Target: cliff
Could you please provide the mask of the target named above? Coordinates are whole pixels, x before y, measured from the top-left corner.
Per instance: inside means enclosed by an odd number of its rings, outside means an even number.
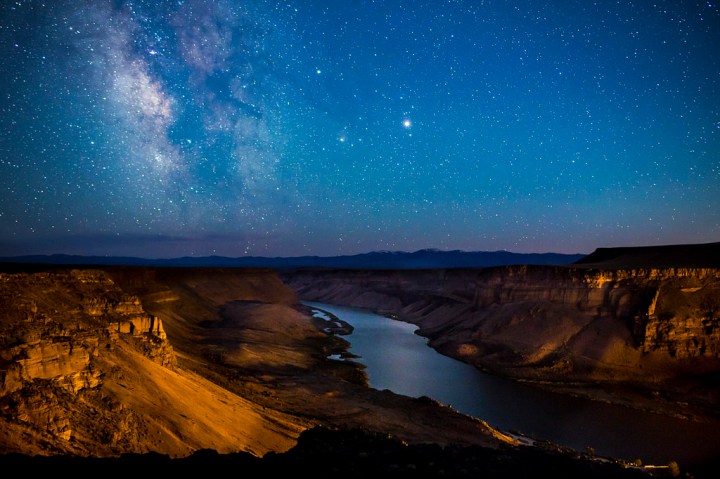
[[[211,448],[223,452],[246,451],[261,455],[270,450],[284,450],[294,445],[294,439],[305,426],[289,416],[271,412],[184,368],[168,338],[163,319],[147,310],[139,297],[144,291],[126,287],[134,282],[144,282],[146,288],[161,289],[157,301],[172,301],[177,295],[153,278],[151,272],[108,271],[88,269],[52,269],[47,271],[0,273],[0,449],[4,452],[21,452],[27,454],[65,454],[104,457],[125,453],[160,452],[174,457],[183,456],[201,448]],[[294,299],[292,291],[278,287],[279,283],[272,273],[265,273],[275,283],[269,294],[256,291],[263,275],[234,275],[234,282],[243,284],[245,295],[257,299],[284,294]],[[222,296],[233,283],[229,278],[216,288],[216,297]],[[197,280],[197,290],[203,290],[202,280]]]
[[[417,334],[427,337],[431,346],[446,355],[457,358],[491,372],[519,379],[566,385],[573,383],[639,387],[656,395],[666,394],[691,400],[706,411],[717,415],[720,396],[712,378],[720,371],[720,270],[709,268],[649,268],[600,270],[585,267],[517,265],[491,268],[411,271],[298,270],[285,272],[282,277],[303,299],[371,309],[417,325]]]
[[[91,271],[70,271],[59,274],[16,275],[0,274],[0,306],[5,317],[3,321],[0,354],[4,367],[0,374],[0,389],[5,394],[16,392],[26,383],[38,380],[48,380],[72,394],[96,387],[102,382],[101,373],[91,368],[91,359],[98,356],[102,349],[111,349],[121,335],[127,335],[148,358],[171,369],[175,361],[172,347],[168,344],[161,320],[144,311],[137,296],[124,294],[104,273]]]

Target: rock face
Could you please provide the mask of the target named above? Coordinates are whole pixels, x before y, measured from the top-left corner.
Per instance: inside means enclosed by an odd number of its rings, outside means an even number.
[[[24,267],[21,272],[0,273],[0,457],[64,456],[106,458],[147,453],[150,461],[162,454],[170,458],[206,457],[209,450],[222,454],[242,452],[257,457],[291,451],[301,433],[319,425],[342,430],[358,429],[400,439],[398,444],[470,445],[482,449],[496,471],[495,461],[523,462],[524,451],[509,459],[523,442],[428,398],[412,398],[369,388],[361,365],[329,358],[347,351],[348,343],[337,335],[350,330],[340,322],[312,318],[309,309],[298,304],[298,296],[274,271],[221,269]],[[709,338],[702,352],[688,347],[693,321],[681,326],[677,318],[695,318],[697,308],[714,318],[713,294],[718,276],[712,271],[670,276],[677,286],[665,282],[668,272],[603,273],[557,268],[514,267],[482,270],[397,272],[296,272],[284,278],[307,298],[373,308],[418,323],[435,347],[479,365],[490,365],[520,377],[635,378],[660,384],[667,377],[679,377],[691,370],[714,374],[713,322],[699,322]],[[387,457],[389,467],[396,469],[397,458]],[[686,299],[678,308],[673,294]],[[321,443],[321,455],[334,453]],[[269,455],[270,462],[282,455]]]
[[[649,307],[645,322],[637,326],[643,333],[643,351],[663,351],[674,357],[687,359],[699,357],[720,358],[720,287],[717,280],[718,269],[713,271],[700,271],[693,275],[684,271],[675,278],[663,281],[658,287]]]
[[[285,272],[282,277],[303,299],[366,308],[418,325],[418,334],[429,338],[429,344],[440,352],[490,371],[522,379],[564,382],[574,381],[636,385],[660,390],[691,377],[703,384],[705,380],[697,378],[720,370],[720,270],[704,268],[626,269],[602,270],[579,267],[518,265],[492,268],[406,271],[302,270]]]
[[[132,285],[145,284],[145,288],[158,287],[149,272],[133,271],[128,277],[116,272],[126,285],[121,285],[107,270],[61,269],[34,272],[0,273],[0,452],[21,452],[27,454],[66,454],[103,457],[127,453],[157,452],[180,457],[204,447],[224,452],[243,450],[256,454],[289,448],[301,428],[285,416],[269,411],[263,416],[261,406],[252,403],[192,372],[178,367],[177,353],[168,339],[163,320],[146,309]],[[254,284],[263,276],[235,274],[234,280],[219,281],[217,288],[223,295],[235,284],[236,296],[248,295],[256,299],[265,297]],[[160,304],[175,301],[178,295],[164,285],[149,303]],[[213,275],[204,278],[199,275],[196,286],[202,290],[202,281],[212,282]],[[270,272],[271,283],[282,285]],[[284,295],[294,298],[294,294],[286,289]],[[271,295],[284,294],[274,288]]]
[[[138,297],[126,294],[102,271],[71,270],[62,272],[29,274],[0,274],[0,307],[3,316],[0,339],[0,405],[6,418],[13,426],[3,429],[2,444],[12,443],[11,432],[17,426],[24,426],[43,431],[42,435],[69,443],[79,431],[73,430],[72,407],[65,407],[65,401],[78,399],[86,392],[100,389],[108,372],[99,367],[98,359],[119,345],[120,336],[130,336],[133,346],[151,360],[167,368],[172,368],[176,360],[172,347],[168,343],[160,320],[144,311]]]
[[[6,394],[22,388],[23,384],[37,380],[48,380],[73,393],[100,385],[102,381],[100,373],[91,369],[91,358],[97,356],[101,348],[110,348],[119,334],[129,334],[146,343],[148,356],[165,366],[172,367],[175,359],[171,346],[167,343],[161,320],[145,312],[137,297],[126,295],[101,271],[76,271],[51,274],[0,274],[0,301],[4,316],[12,320],[3,322],[1,358],[3,362],[0,393]]]

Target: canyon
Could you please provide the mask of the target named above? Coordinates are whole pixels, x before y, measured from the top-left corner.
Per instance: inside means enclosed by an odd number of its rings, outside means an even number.
[[[368,309],[418,326],[417,334],[428,338],[430,346],[440,352],[492,373],[549,387],[556,390],[700,420],[704,416],[718,417],[720,410],[720,392],[716,380],[720,365],[720,268],[599,269],[576,266],[513,265],[478,269],[449,269],[418,271],[371,271],[325,270],[285,272],[282,277],[303,299]]]
[[[208,448],[221,454],[242,451],[259,457],[292,449],[301,433],[318,425],[331,428],[356,428],[396,436],[406,442],[430,442],[438,444],[469,444],[497,448],[514,441],[483,423],[426,399],[418,400],[368,388],[362,368],[357,363],[329,360],[328,355],[345,352],[348,342],[332,332],[335,322],[313,317],[274,271],[238,269],[69,268],[33,266],[27,270],[1,273],[0,305],[3,313],[0,334],[0,449],[5,453],[109,457],[132,453],[160,453],[177,459]]]
[[[58,466],[36,458],[112,458],[151,454],[178,461],[201,457],[230,458],[299,465],[303,456],[316,462],[324,449],[345,458],[348,466],[400,443],[416,465],[429,456],[415,448],[434,446],[435,465],[475,447],[473,457],[485,457],[482,467],[458,460],[466,472],[481,467],[512,475],[520,457],[532,456],[538,470],[562,460],[569,477],[582,469],[587,477],[636,477],[674,472],[671,468],[634,468],[545,444],[532,446],[429,398],[411,398],[369,388],[361,363],[332,360],[330,356],[347,356],[349,325],[311,315],[301,299],[366,308],[414,324],[434,349],[487,371],[564,392],[699,420],[718,416],[720,270],[712,266],[607,268],[590,263],[571,265],[518,265],[465,269],[400,270],[192,268],[80,265],[4,264],[0,280],[0,462]],[[354,459],[334,448],[344,444],[353,450]],[[397,465],[398,456],[383,463]],[[333,444],[316,444],[319,437]]]

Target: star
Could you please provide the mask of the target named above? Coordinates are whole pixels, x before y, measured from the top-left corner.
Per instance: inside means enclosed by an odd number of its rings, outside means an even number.
[[[720,88],[717,2],[685,2],[688,12],[674,24],[662,6],[609,2],[574,2],[567,15],[555,16],[558,1],[533,1],[533,22],[525,11],[469,0],[453,0],[438,14],[433,2],[421,2],[409,12],[402,2],[353,2],[373,7],[323,8],[320,4],[308,9],[276,8],[275,2],[185,0],[174,2],[103,1],[89,2],[28,0],[0,3],[0,42],[8,47],[0,65],[0,257],[7,253],[120,253],[131,247],[140,255],[243,254],[248,243],[254,254],[281,256],[366,252],[392,245],[400,250],[428,248],[546,250],[589,253],[601,245],[714,242],[720,233],[720,211],[715,207],[720,179],[717,104]],[[574,59],[587,53],[591,61],[579,66]],[[552,14],[551,27],[537,20]],[[366,183],[394,193],[384,196]],[[573,18],[587,18],[580,31]],[[328,201],[325,185],[332,188],[334,201]],[[119,241],[94,241],[110,234]],[[56,195],[37,196],[52,187]],[[67,235],[54,227],[62,221]]]

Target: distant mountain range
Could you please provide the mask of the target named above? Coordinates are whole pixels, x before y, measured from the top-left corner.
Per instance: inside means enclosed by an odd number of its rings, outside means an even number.
[[[466,268],[523,264],[546,265],[564,265],[571,264],[584,258],[585,254],[531,253],[515,253],[507,251],[480,252],[452,251],[444,251],[433,249],[424,249],[413,252],[397,252],[383,251],[352,255],[324,257],[316,256],[286,257],[226,257],[218,256],[196,257],[183,257],[167,259],[150,259],[134,257],[94,256],[64,255],[37,255],[10,257],[0,257],[0,262],[7,263],[69,265],[111,265],[134,266],[187,267],[240,267],[281,269],[302,268],[389,269]]]
[[[6,264],[63,265],[101,265],[177,267],[264,268],[280,269],[311,268],[360,269],[421,269],[444,268],[473,268],[523,264],[532,265],[572,265],[585,268],[654,268],[691,267],[720,268],[720,241],[718,243],[599,248],[590,254],[532,253],[516,253],[502,250],[470,252],[457,250],[445,251],[434,249],[424,249],[413,252],[379,251],[361,254],[336,256],[263,257],[257,256],[233,257],[214,256],[153,259],[134,257],[65,255],[61,254],[0,257],[0,263]]]

